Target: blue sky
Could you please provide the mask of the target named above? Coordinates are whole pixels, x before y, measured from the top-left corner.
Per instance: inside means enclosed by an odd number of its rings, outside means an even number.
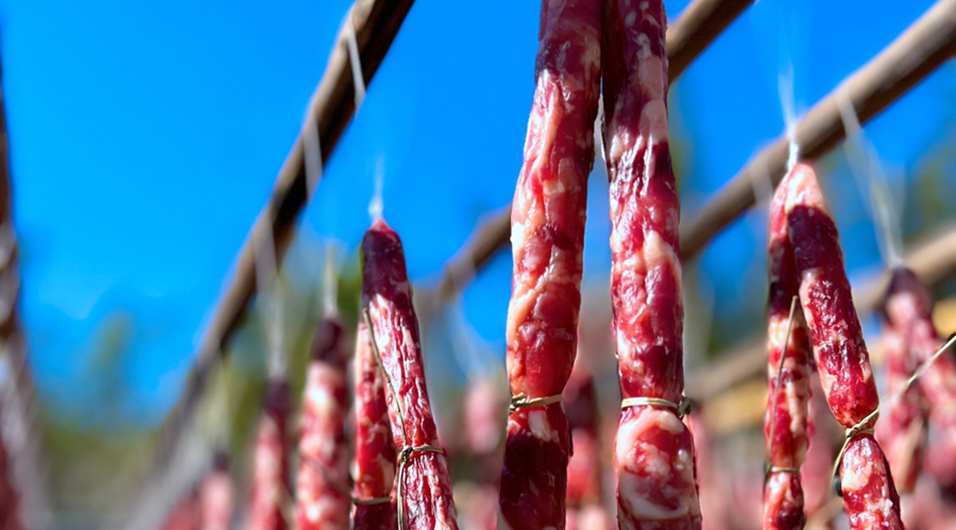
[[[204,325],[245,235],[269,194],[275,176],[300,127],[308,98],[321,74],[334,37],[350,2],[343,0],[288,0],[281,2],[174,0],[168,2],[1,0],[3,74],[15,195],[15,220],[23,248],[21,303],[39,389],[50,403],[65,403],[82,393],[89,347],[107,315],[121,309],[139,325],[128,377],[136,399],[129,409],[155,422],[175,399]],[[331,237],[353,250],[368,224],[367,206],[377,171],[383,175],[385,218],[402,234],[413,279],[433,278],[482,216],[509,203],[519,167],[532,95],[539,6],[537,2],[453,2],[418,0],[370,88],[365,101],[330,162],[316,196],[302,218],[304,237]],[[781,133],[784,127],[776,80],[786,64],[792,64],[797,111],[805,110],[881,49],[932,4],[927,0],[909,2],[761,0],[736,21],[688,70],[672,92],[672,128],[684,147],[681,176],[685,215],[689,215],[760,147]],[[956,71],[948,64],[865,128],[894,179],[910,181],[934,143],[952,135]],[[745,281],[746,271],[759,271],[763,237],[763,214],[753,212],[721,235],[701,259],[716,304],[733,312],[739,298],[764,288]],[[504,320],[510,289],[510,258],[503,254],[466,290],[465,316],[481,337],[503,353]],[[851,179],[835,158],[835,173],[827,177],[852,270],[879,265],[875,240]],[[608,271],[606,182],[598,169],[591,183],[585,281],[600,286]],[[673,20],[687,2],[664,2]]]

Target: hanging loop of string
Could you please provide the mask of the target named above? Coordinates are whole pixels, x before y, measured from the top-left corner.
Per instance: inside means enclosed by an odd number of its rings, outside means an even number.
[[[771,416],[771,423],[768,452],[765,469],[765,473],[764,480],[766,481],[772,473],[788,473],[799,474],[799,469],[794,467],[781,467],[773,465],[772,461],[773,451],[773,446],[775,439],[776,416],[779,400],[779,396],[784,366],[792,332],[792,328],[798,303],[798,296],[794,295],[792,298],[789,313],[787,329],[780,360],[777,367]]]
[[[397,459],[398,477],[396,496],[398,527],[402,530],[406,528],[404,513],[404,504],[403,500],[404,490],[404,475],[414,453],[431,453],[444,454],[444,450],[439,447],[427,444],[416,446],[411,445],[405,425],[404,416],[402,410],[400,396],[384,366],[368,309],[364,308],[363,314],[369,333],[370,342],[378,365],[383,374],[395,404],[400,425],[403,444]]]
[[[878,416],[881,407],[877,406],[874,410],[855,425],[846,430],[845,439],[832,468],[831,477],[838,477],[838,472],[843,458],[851,440],[859,435],[871,435],[875,432],[869,424]],[[917,368],[901,387],[886,401],[888,407],[894,406],[910,388],[914,382],[922,376],[936,360],[946,352],[956,341],[956,335],[954,335],[929,358],[921,364]]]
[[[283,301],[284,291],[282,283],[278,281],[277,249],[270,224],[264,221],[269,220],[270,210],[266,209],[262,212],[257,220],[253,233],[256,268],[256,281],[260,295],[262,307],[272,313],[266,334],[268,338],[269,346],[267,363],[269,376],[281,376],[285,375],[287,361],[285,354],[283,340]],[[267,293],[270,287],[274,287],[270,301]]]
[[[834,92],[835,98],[846,134],[846,140],[843,144],[850,166],[871,217],[877,229],[877,241],[880,252],[888,267],[893,268],[903,265],[899,213],[893,204],[903,202],[900,197],[895,197],[888,187],[888,182],[873,146],[866,141],[855,107],[847,90],[842,86]]]
[[[353,13],[353,8],[350,8],[346,16],[345,27],[345,36],[346,36],[353,79],[356,113],[364,100],[366,90],[366,86],[362,70],[354,24]]]

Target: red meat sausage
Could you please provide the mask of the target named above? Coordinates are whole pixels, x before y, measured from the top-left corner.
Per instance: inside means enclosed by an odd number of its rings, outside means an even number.
[[[503,526],[515,529],[562,529],[565,524],[565,495],[570,444],[567,420],[558,402],[572,368],[576,350],[586,208],[587,179],[593,163],[593,126],[599,106],[601,0],[543,0],[536,72],[536,89],[528,128],[523,161],[512,206],[511,237],[514,263],[511,300],[507,320],[507,365],[511,394],[535,401],[516,408],[509,414],[499,502]]]
[[[810,362],[812,351],[809,333],[800,306],[794,310],[792,321],[790,317],[793,298],[798,295],[798,280],[794,266],[793,249],[789,240],[786,210],[786,190],[780,187],[775,194],[771,205],[768,254],[769,275],[768,330],[768,409],[764,426],[770,465],[764,489],[764,513],[763,528],[767,530],[802,529],[806,521],[804,510],[804,495],[799,473],[808,445],[808,414]],[[785,352],[784,365],[779,364]]]
[[[823,199],[822,193],[813,170],[807,164],[798,164],[780,185],[786,188],[787,219],[797,273],[800,279],[800,299],[811,335],[815,360],[830,409],[844,429],[872,428],[879,402],[868,354],[846,276],[836,227]],[[903,527],[900,517],[899,498],[884,455],[873,435],[866,432],[856,433],[848,432],[849,438],[840,468],[841,484],[845,507],[853,529],[894,529]]]
[[[607,123],[605,144],[610,190],[611,244],[612,254],[611,294],[614,313],[613,328],[618,358],[621,391],[625,400],[655,398],[673,405],[645,404],[625,407],[620,418],[615,445],[615,462],[617,478],[618,523],[621,529],[699,529],[702,521],[695,478],[693,437],[673,408],[681,401],[684,383],[682,341],[683,319],[681,272],[678,244],[679,204],[668,144],[667,103],[668,78],[665,42],[666,18],[662,1],[605,0],[603,46],[604,106]]]
[[[248,525],[248,530],[285,530],[288,526],[283,510],[290,497],[288,479],[288,459],[287,426],[289,406],[289,391],[287,383],[282,379],[273,378],[267,384],[263,414],[260,420],[254,451],[252,500]]]
[[[298,530],[348,530],[351,501],[349,492],[348,450],[343,427],[348,410],[348,394],[346,376],[347,359],[342,344],[342,329],[337,320],[331,318],[323,321],[318,328],[312,350],[312,357],[307,367],[300,426],[299,451],[299,466],[296,481],[296,515]]]
[[[401,241],[398,235],[380,218],[366,232],[361,246],[363,263],[362,308],[366,309],[372,327],[370,331],[373,346],[377,346],[386,378],[394,388],[388,387],[385,392],[393,440],[399,449],[398,480],[399,527],[410,530],[457,529],[456,515],[446,457],[438,447],[437,431],[428,398],[422,360],[418,322],[413,307]]]
[[[360,318],[357,326],[354,363],[355,383],[355,409],[356,419],[355,452],[353,461],[354,477],[353,496],[356,500],[353,515],[353,530],[394,530],[396,526],[395,512],[396,508],[394,499],[390,499],[396,475],[397,451],[391,433],[385,394],[385,382],[371,346],[368,329],[364,319]]]

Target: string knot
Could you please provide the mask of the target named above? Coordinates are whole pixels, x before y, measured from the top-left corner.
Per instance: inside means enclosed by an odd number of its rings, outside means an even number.
[[[398,478],[396,490],[397,504],[397,516],[399,528],[402,529],[406,528],[405,524],[403,495],[404,493],[404,481],[406,469],[411,460],[412,454],[416,452],[426,452],[444,454],[444,450],[439,447],[427,444],[419,446],[413,446],[409,445],[406,437],[405,445],[398,454]]]
[[[838,482],[838,474],[840,465],[851,440],[859,436],[866,435],[874,435],[874,430],[870,425],[875,419],[879,412],[879,407],[878,407],[856,424],[845,430],[844,441],[835,461],[831,474]]]

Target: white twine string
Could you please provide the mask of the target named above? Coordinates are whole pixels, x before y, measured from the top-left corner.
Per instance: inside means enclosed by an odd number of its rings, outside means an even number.
[[[781,69],[778,75],[778,90],[783,111],[786,130],[786,136],[789,142],[789,151],[786,169],[788,174],[795,166],[799,157],[799,146],[796,136],[796,126],[797,122],[795,109],[793,65],[787,61],[785,65],[781,65]]]
[[[269,345],[267,362],[269,375],[282,377],[285,373],[287,364],[284,348],[283,316],[284,289],[282,282],[278,281],[278,275],[275,243],[272,232],[264,212],[260,217],[254,232],[256,267],[256,278],[259,295],[259,305],[263,312],[269,316],[264,319],[267,323],[266,333]],[[268,290],[271,286],[272,290],[271,296]]]
[[[885,175],[872,146],[865,140],[855,108],[845,87],[841,86],[835,93],[835,97],[846,134],[844,148],[853,173],[861,192],[867,201],[868,210],[877,228],[877,241],[882,256],[888,267],[894,268],[902,265],[902,236],[900,232],[899,215],[894,206]],[[897,196],[896,200],[900,205],[905,201]]]
[[[915,382],[929,369],[932,364],[956,342],[956,335],[954,335],[928,359],[921,364],[917,368],[902,386],[892,395],[859,422],[846,430],[844,442],[834,463],[831,473],[832,478],[838,476],[839,467],[851,440],[858,435],[873,435],[873,429],[868,425],[875,420],[884,405],[889,408],[895,406]]]
[[[781,467],[773,465],[773,448],[775,441],[775,432],[781,385],[785,363],[789,346],[796,309],[798,305],[798,296],[794,295],[792,298],[789,313],[787,329],[780,358],[775,376],[775,381],[772,405],[770,416],[771,425],[770,428],[766,471],[764,479],[767,480],[770,474],[782,472],[795,473],[799,473],[799,469],[794,467]]]
[[[284,321],[285,283],[281,281],[276,281],[271,305],[272,314],[269,320],[268,340],[269,344],[268,373],[273,377],[285,378],[288,363],[286,350],[284,342]]]
[[[383,157],[379,157],[376,162],[376,165],[373,184],[374,184],[373,194],[369,201],[368,211],[370,219],[372,223],[383,218],[384,203],[383,198],[385,163]]]
[[[346,16],[345,27],[345,32],[353,77],[353,81],[355,96],[355,102],[356,112],[360,108],[365,96],[366,90],[366,86],[361,66],[361,62],[355,32],[353,17],[353,10],[351,7]]]
[[[594,134],[595,152],[600,155],[601,160],[606,164],[606,154],[603,138],[604,140],[605,117],[604,112],[603,89],[599,96],[598,109],[594,124],[593,123]]]

